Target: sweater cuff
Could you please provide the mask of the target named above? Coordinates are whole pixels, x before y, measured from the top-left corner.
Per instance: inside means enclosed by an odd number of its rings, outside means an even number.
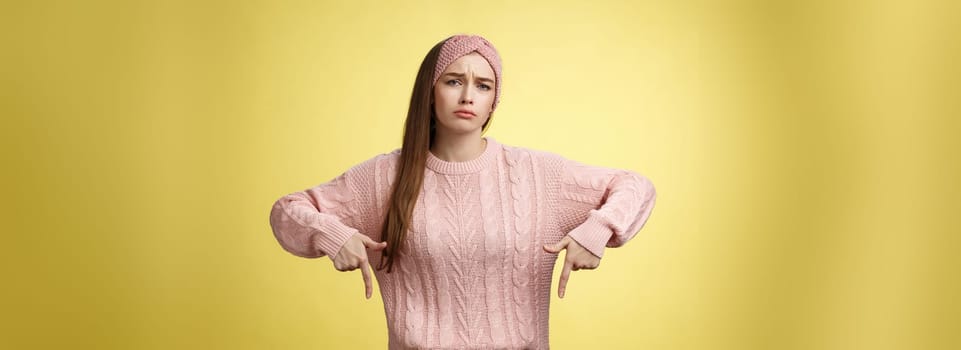
[[[602,257],[607,243],[613,234],[613,230],[603,223],[597,220],[594,215],[590,215],[586,221],[567,234],[578,243],[597,257]]]
[[[314,244],[317,249],[325,254],[332,260],[337,255],[344,244],[355,234],[360,232],[356,229],[348,226],[336,220],[331,220],[329,225],[325,225],[323,232],[317,232],[314,236]]]

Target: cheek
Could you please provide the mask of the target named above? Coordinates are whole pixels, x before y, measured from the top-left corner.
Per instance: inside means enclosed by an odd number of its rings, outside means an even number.
[[[444,91],[444,89],[435,90],[435,99],[441,106],[445,106],[451,104],[452,100],[454,103],[457,95],[449,91]]]
[[[492,92],[490,93],[485,95],[484,105],[486,109],[486,111],[490,112],[495,98],[495,94]]]

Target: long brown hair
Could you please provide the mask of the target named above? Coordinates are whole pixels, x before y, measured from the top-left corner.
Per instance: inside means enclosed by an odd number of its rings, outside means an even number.
[[[432,104],[433,86],[432,76],[444,43],[452,37],[448,37],[435,45],[427,54],[422,62],[415,80],[405,125],[403,140],[398,162],[396,176],[382,230],[382,237],[387,246],[382,252],[381,260],[377,269],[387,268],[388,273],[392,272],[392,267],[402,248],[411,222],[415,205],[422,187],[428,154],[433,143],[435,126],[434,109]],[[483,129],[485,132],[491,118],[484,123]]]

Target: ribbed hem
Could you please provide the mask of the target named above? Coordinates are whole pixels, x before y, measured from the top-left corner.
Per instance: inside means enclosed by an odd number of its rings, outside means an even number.
[[[315,243],[316,247],[322,252],[323,252],[332,260],[336,255],[344,244],[355,234],[360,232],[356,229],[348,226],[336,220],[331,220],[329,225],[325,225],[325,229],[324,232],[319,232],[314,235]]]
[[[602,257],[607,243],[613,234],[612,229],[605,224],[597,220],[592,213],[585,222],[568,233],[569,236],[586,249],[598,257]]]
[[[477,172],[489,166],[496,158],[497,152],[501,150],[501,145],[491,137],[483,137],[488,141],[485,150],[480,156],[472,160],[461,162],[449,162],[436,157],[432,152],[428,151],[428,157],[426,163],[426,167],[438,173],[447,174],[465,174]]]

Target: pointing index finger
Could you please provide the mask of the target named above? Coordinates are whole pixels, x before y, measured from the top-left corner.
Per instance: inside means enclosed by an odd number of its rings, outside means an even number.
[[[566,287],[570,274],[573,263],[565,259],[565,263],[563,269],[559,282],[558,292],[559,298],[565,297]]]
[[[365,291],[366,299],[370,299],[372,295],[372,286],[370,272],[369,272],[366,259],[361,264],[362,274],[364,281],[365,287]]]

